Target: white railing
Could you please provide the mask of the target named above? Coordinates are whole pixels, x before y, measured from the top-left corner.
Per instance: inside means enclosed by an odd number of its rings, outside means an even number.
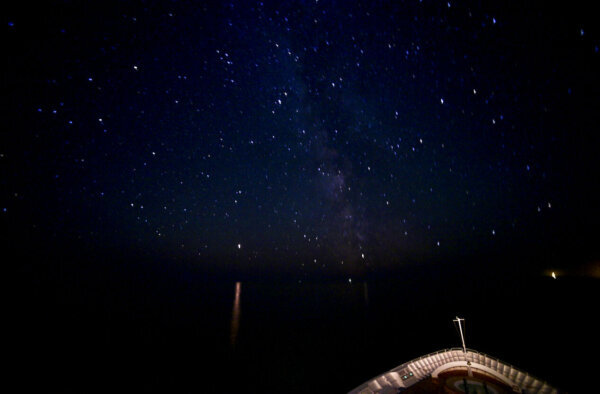
[[[364,383],[353,390],[348,394],[368,394],[394,392],[409,387],[430,376],[437,369],[450,362],[470,362],[481,366],[494,374],[502,375],[505,381],[510,381],[511,385],[517,385],[524,393],[558,393],[558,390],[541,380],[515,367],[496,358],[469,348],[465,354],[462,348],[451,348],[438,351],[416,358],[397,367]],[[409,377],[407,371],[412,372]]]

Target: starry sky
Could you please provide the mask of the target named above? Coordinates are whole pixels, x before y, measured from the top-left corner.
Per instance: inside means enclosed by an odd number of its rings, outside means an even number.
[[[2,172],[2,220],[13,236],[12,246],[51,253],[74,253],[79,256],[126,254],[230,272],[283,272],[302,275],[383,273],[405,265],[451,264],[468,259],[498,266],[507,261],[524,261],[541,270],[550,263],[568,268],[598,258],[598,179],[600,56],[597,24],[589,7],[574,2],[554,8],[544,2],[324,1],[186,2],[167,1],[85,2],[57,1],[39,5],[11,5],[4,14],[4,124],[0,156]]]

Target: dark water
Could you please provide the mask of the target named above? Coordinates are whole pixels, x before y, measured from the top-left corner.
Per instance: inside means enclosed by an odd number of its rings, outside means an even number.
[[[141,262],[127,267],[76,267],[72,264],[49,266],[44,274],[32,274],[35,283],[23,291],[16,317],[14,343],[18,350],[16,360],[23,389],[41,387],[51,392],[91,392],[109,390],[230,393],[253,392],[290,393],[327,392],[344,393],[368,379],[414,357],[445,348],[460,346],[460,338],[451,320],[457,315],[466,318],[466,346],[500,358],[570,392],[583,391],[590,383],[593,364],[580,364],[577,359],[597,349],[600,325],[597,321],[598,280],[581,277],[562,277],[556,280],[539,275],[485,274],[468,270],[420,269],[369,280],[300,281],[291,278],[240,280],[167,269],[159,265],[147,270]]]

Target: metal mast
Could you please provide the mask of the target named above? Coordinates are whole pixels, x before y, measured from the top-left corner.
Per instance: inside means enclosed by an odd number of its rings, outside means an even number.
[[[466,319],[462,318],[459,318],[458,315],[454,321],[453,319],[453,321],[458,323],[461,337],[463,349],[463,352],[466,353],[466,347],[463,333],[462,328],[461,322],[462,322]]]

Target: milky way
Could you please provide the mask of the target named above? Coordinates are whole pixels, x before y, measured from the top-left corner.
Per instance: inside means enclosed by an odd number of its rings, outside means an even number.
[[[67,2],[32,10],[10,9],[4,29],[9,67],[3,86],[9,98],[7,134],[3,135],[3,217],[22,239],[33,239],[49,248],[141,254],[231,270],[273,269],[296,273],[333,272],[349,275],[429,261],[455,261],[468,257],[527,254],[555,260],[575,249],[585,260],[594,254],[590,227],[599,216],[591,192],[597,179],[598,38],[588,12],[570,13],[540,5],[487,5],[458,2],[316,2],[137,3],[72,4]]]

